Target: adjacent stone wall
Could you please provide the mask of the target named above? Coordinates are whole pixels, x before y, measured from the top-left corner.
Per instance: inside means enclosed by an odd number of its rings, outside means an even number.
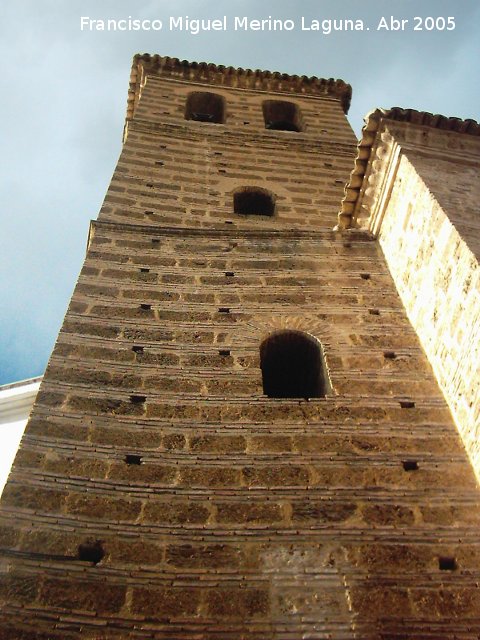
[[[478,207],[480,192],[478,169],[480,158],[480,140],[470,136],[395,123],[388,125],[388,133],[402,148],[402,155],[388,201],[383,212],[379,239],[390,269],[411,321],[419,336],[450,406],[476,473],[480,477],[480,272],[478,265],[480,230]]]
[[[331,232],[354,152],[353,138],[338,101],[297,96],[309,128],[304,133],[268,132],[261,122],[261,100],[278,95],[222,88],[230,112],[225,126],[183,121],[182,107],[188,84],[156,77],[147,83],[98,221],[92,225],[88,254],[2,501],[1,545],[6,551],[0,586],[2,638],[116,638],[215,639],[337,639],[478,637],[480,608],[478,531],[480,512],[475,478],[447,406],[405,312],[378,244],[365,231]],[[262,392],[258,345],[272,332],[286,327],[306,332],[322,341],[334,393],[316,400],[266,398]],[[273,219],[241,218],[233,215],[230,195],[235,186],[253,184],[278,193],[278,210]],[[83,559],[78,549],[91,542],[106,555],[96,564]]]

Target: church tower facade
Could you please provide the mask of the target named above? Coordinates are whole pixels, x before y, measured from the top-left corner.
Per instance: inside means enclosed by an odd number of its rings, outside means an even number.
[[[2,500],[1,638],[58,638],[271,639],[477,638],[480,630],[479,494],[475,477],[448,407],[395,286],[382,250],[370,229],[347,222],[334,232],[339,205],[356,155],[356,140],[346,118],[352,90],[343,82],[221,67],[147,55],[134,57],[123,148],[98,219],[91,226],[86,259]]]

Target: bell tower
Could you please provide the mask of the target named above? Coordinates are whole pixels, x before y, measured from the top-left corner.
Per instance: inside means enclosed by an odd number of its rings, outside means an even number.
[[[195,63],[139,54],[133,60],[123,149],[97,220],[91,224],[86,259],[2,500],[1,545],[5,552],[0,586],[2,638],[189,639],[345,639],[477,637],[479,604],[478,497],[475,478],[447,406],[397,292],[381,250],[368,229],[332,230],[356,154],[356,140],[346,118],[352,90],[345,82]]]

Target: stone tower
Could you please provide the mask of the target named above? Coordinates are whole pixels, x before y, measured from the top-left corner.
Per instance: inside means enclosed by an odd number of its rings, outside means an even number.
[[[380,245],[359,211],[372,165],[360,148],[336,232],[337,212],[356,155],[355,138],[346,119],[351,90],[344,82],[234,69],[145,55],[134,57],[123,150],[97,221],[92,223],[86,259],[2,501],[1,639],[160,638],[167,640],[322,639],[478,638],[480,624],[479,494],[472,468],[451,414],[394,283]]]

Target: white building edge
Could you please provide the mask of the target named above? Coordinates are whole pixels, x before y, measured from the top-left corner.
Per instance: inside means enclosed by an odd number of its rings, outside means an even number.
[[[1,445],[0,466],[0,494],[2,492],[8,476],[33,405],[43,376],[40,376],[0,386],[0,441]]]

